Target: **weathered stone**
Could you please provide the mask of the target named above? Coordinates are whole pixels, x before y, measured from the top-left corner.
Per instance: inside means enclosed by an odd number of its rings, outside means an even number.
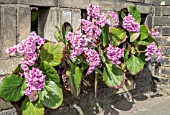
[[[170,78],[170,73],[169,75],[170,71],[170,67],[161,67],[161,76],[164,77]]]
[[[14,59],[0,60],[0,68],[1,66],[0,71],[0,75],[2,75],[11,74],[13,70],[14,72],[15,69],[18,65],[19,64],[21,63],[21,58],[12,58]]]
[[[124,8],[128,8],[129,10],[129,6],[135,5],[133,4],[135,3],[123,2],[114,2],[113,4],[113,8],[115,11],[119,11]]]
[[[151,14],[147,15],[147,16],[145,20],[144,24],[148,26],[148,28],[152,28],[152,19],[153,19]]]
[[[161,16],[158,16],[154,17],[154,26],[162,26],[167,25],[165,26],[170,26],[170,17],[169,16],[165,16],[159,17]]]
[[[165,5],[165,1],[167,0],[153,0],[153,4],[155,5],[159,5],[157,6],[161,5]]]
[[[112,0],[104,0],[106,1],[100,0],[91,0],[90,3],[95,5],[99,5],[101,8],[101,10],[113,10],[113,4],[114,4]]]
[[[58,0],[48,0],[48,2],[45,0],[40,0],[42,1],[38,0],[19,0],[18,3],[19,4],[29,5],[42,6],[58,6]]]
[[[72,11],[69,9],[62,8],[61,11],[61,24],[63,24],[65,22],[69,22],[71,25],[72,20],[71,22],[72,18],[71,20],[72,16]]]
[[[54,26],[57,26],[57,22],[58,22],[57,18],[57,14],[56,7],[51,7],[49,11],[48,15],[46,19],[46,22],[44,26],[44,37],[49,40],[53,42],[56,42],[56,39],[54,38],[54,34],[56,30],[56,27]],[[44,15],[43,11],[42,14],[43,15]]]
[[[5,110],[0,112],[0,115],[20,115],[18,114],[17,113],[15,109],[8,109],[10,110]]]
[[[74,30],[76,30],[80,27],[81,23],[79,20],[81,19],[81,11],[78,9],[73,9],[72,12],[72,25]]]
[[[17,15],[16,11],[17,12],[15,5],[2,5],[3,8],[1,9],[2,11],[2,19],[1,17],[2,21],[1,19],[2,25],[1,24],[2,28],[1,26],[2,30],[2,37],[3,41],[1,42],[3,42],[2,55],[3,59],[4,58],[9,56],[5,53],[5,49],[9,47],[11,47],[16,44],[16,30],[17,32],[16,27]]]
[[[170,27],[163,27],[162,30],[162,35],[167,36],[168,35],[169,37],[170,33]]]
[[[162,66],[170,67],[170,57],[162,57],[161,62]]]
[[[0,0],[0,4],[17,4],[19,0]]]
[[[162,7],[158,6],[155,6],[155,16],[160,16],[162,12]]]
[[[170,57],[170,47],[168,45],[167,47],[163,47],[162,46],[161,51],[164,57],[165,56]]]
[[[1,59],[2,55],[3,44],[2,31],[2,25],[1,27],[2,24],[1,22],[2,18],[1,20],[2,16],[2,9],[1,8],[2,8],[0,4],[0,57]]]
[[[155,39],[159,42],[157,43],[161,46],[170,46],[170,38],[165,36],[161,37],[155,37]]]
[[[30,32],[31,28],[30,30],[31,24],[31,13],[30,6],[28,5],[19,5],[19,7],[17,9],[17,43],[21,43],[22,40],[27,38],[27,35],[28,37]]]
[[[147,14],[151,12],[152,11],[152,7],[150,6],[141,5],[137,5],[137,8],[140,12],[141,13]]]
[[[126,0],[130,2],[135,2],[142,3],[145,1],[143,0]]]
[[[89,1],[90,0],[80,0],[82,1],[76,0],[58,0],[59,6],[63,8],[67,8],[65,7],[70,8],[77,8],[86,9],[87,5],[88,7]]]
[[[163,7],[162,14],[165,15],[170,15],[170,7]]]
[[[9,102],[7,102],[0,98],[0,111],[12,108],[14,106]]]
[[[153,0],[144,0],[144,3],[151,4],[153,3]]]

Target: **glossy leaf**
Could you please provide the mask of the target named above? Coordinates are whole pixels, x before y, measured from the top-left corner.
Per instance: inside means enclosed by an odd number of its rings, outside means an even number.
[[[109,30],[110,34],[109,34],[111,42],[113,45],[118,46],[125,41],[126,37],[126,32],[121,30],[121,29],[114,28],[110,28]]]
[[[145,63],[138,57],[133,56],[126,61],[127,68],[132,75],[135,75],[143,69]]]
[[[133,42],[138,39],[138,38],[140,34],[141,33],[131,33],[130,36],[130,42]]]
[[[158,43],[150,34],[147,39],[149,42],[150,43],[155,42],[158,47]]]
[[[106,84],[107,85],[112,88],[118,89],[122,87],[123,87],[125,81],[125,77],[123,71],[114,65],[112,64],[106,64],[106,67],[104,69],[103,76],[103,80]]]
[[[127,60],[128,60],[129,56],[130,50],[126,49],[124,51],[124,59]]]
[[[102,46],[106,47],[108,45],[109,35],[109,25],[105,25],[105,26],[101,28],[100,43],[101,41]]]
[[[44,108],[42,104],[41,104],[39,100],[35,102],[31,103],[28,98],[27,96],[24,101],[22,103],[21,107],[22,111],[22,115],[43,115],[44,113]]]
[[[57,109],[60,105],[61,107],[61,105],[63,101],[63,93],[61,88],[58,82],[57,84],[53,81],[46,81],[43,90],[39,91],[39,97],[42,104],[47,107],[53,109]]]
[[[56,70],[55,69],[55,68],[48,64],[49,63],[45,61],[41,63],[39,69],[44,73],[42,74],[46,75],[46,81],[53,81],[57,83],[60,83],[60,78]]]
[[[140,25],[141,22],[141,16],[139,10],[134,6],[130,6],[130,12],[135,20],[137,20]]]
[[[141,25],[140,28],[140,40],[143,40],[147,38],[148,36],[148,29],[145,25]]]
[[[12,101],[16,102],[20,100],[24,94],[23,92],[26,88],[26,82],[25,82],[23,77],[13,74],[12,74],[8,76],[3,79],[0,86],[0,97],[7,101]]]
[[[63,38],[62,37],[61,32],[58,26],[56,26],[56,30],[54,34],[55,39],[59,42],[64,42]]]
[[[66,73],[67,75],[68,76],[69,76],[70,83],[72,91],[72,92],[76,98],[79,94],[79,90],[81,82],[82,74],[82,72],[79,67],[73,64],[71,64],[69,69],[68,69]]]
[[[41,61],[46,61],[52,66],[56,66],[60,64],[62,60],[65,56],[65,46],[62,42],[53,44],[49,42],[48,42],[46,43],[45,43],[40,53],[40,57]]]

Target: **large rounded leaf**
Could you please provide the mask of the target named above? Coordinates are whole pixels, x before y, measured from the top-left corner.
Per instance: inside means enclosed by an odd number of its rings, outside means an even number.
[[[10,75],[3,79],[3,80],[0,86],[0,97],[6,100],[7,101],[12,101],[16,102],[19,101],[24,94],[23,92],[26,88],[26,84],[24,80],[24,78],[14,74],[12,74]]]
[[[141,25],[140,28],[140,40],[143,40],[147,38],[148,36],[148,27],[144,25]]]
[[[43,90],[39,91],[39,96],[41,103],[45,106],[49,108],[54,109],[58,108],[60,105],[61,107],[61,105],[63,101],[63,93],[61,87],[53,81],[46,81]]]
[[[139,10],[134,6],[130,6],[130,12],[132,15],[134,19],[135,17],[135,21],[136,19],[140,25],[141,21],[141,16]]]
[[[102,46],[106,47],[108,45],[109,35],[109,25],[105,25],[105,26],[101,28],[100,43],[101,41]]]
[[[106,84],[107,85],[112,88],[119,89],[117,88],[122,88],[124,84],[125,80],[125,78],[124,74],[122,70],[116,67],[112,64],[106,64],[106,67],[104,69],[103,76],[103,80]]]
[[[46,43],[45,43],[40,53],[40,57],[41,61],[46,61],[52,66],[56,66],[60,64],[65,55],[65,46],[62,42],[53,44],[53,43],[48,42]]]
[[[132,75],[135,75],[143,69],[145,63],[138,57],[133,56],[126,61],[127,68]]]
[[[68,77],[69,75],[69,78],[71,86],[72,92],[76,98],[79,94],[79,88],[81,83],[82,73],[82,72],[79,67],[73,64],[72,63],[69,69],[68,69],[66,73],[67,75]]]
[[[60,78],[57,72],[54,67],[53,67],[47,62],[45,61],[41,63],[39,69],[44,73],[42,74],[46,75],[46,81],[53,81],[57,83],[60,83]]]
[[[31,103],[28,98],[27,96],[24,101],[22,103],[21,107],[22,111],[22,115],[43,115],[44,113],[44,108],[42,104],[41,104],[39,100],[35,102]]]

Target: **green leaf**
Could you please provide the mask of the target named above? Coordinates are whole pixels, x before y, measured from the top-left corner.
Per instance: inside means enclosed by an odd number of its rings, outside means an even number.
[[[149,35],[146,39],[142,40],[139,40],[138,43],[140,45],[148,45],[153,42],[155,42],[158,47],[158,42],[151,36]]]
[[[46,81],[43,90],[39,91],[39,97],[42,104],[47,107],[53,109],[57,109],[60,105],[61,107],[61,105],[63,101],[63,93],[61,88],[58,82],[57,84],[53,81]]]
[[[149,42],[150,43],[155,42],[158,47],[158,43],[150,34],[147,39]]]
[[[23,73],[23,71],[21,67],[21,64],[19,64],[16,69],[11,73],[13,74],[17,74],[20,73],[18,72]]]
[[[14,74],[12,74],[8,76],[3,79],[0,86],[0,97],[7,101],[12,101],[16,102],[20,100],[24,94],[23,92],[26,88],[26,84],[24,80],[24,78]]]
[[[62,60],[65,56],[65,46],[62,42],[53,44],[49,42],[48,42],[46,43],[45,43],[40,53],[40,57],[41,61],[46,61],[52,66],[56,66],[60,64]]]
[[[110,34],[109,34],[111,42],[113,45],[118,46],[125,41],[126,37],[126,32],[120,29],[116,28],[110,28],[109,30]]]
[[[146,40],[142,40],[144,41],[138,41],[138,45],[149,45],[151,43]]]
[[[124,51],[124,59],[127,60],[128,60],[129,56],[130,50],[126,49]]]
[[[148,27],[144,25],[141,25],[140,28],[140,40],[143,40],[147,38],[148,36]]]
[[[106,62],[106,67],[104,69],[103,76],[103,80],[106,84],[107,85],[112,88],[118,89],[119,88],[123,87],[125,80],[124,74],[122,70],[116,67],[114,66],[116,65],[111,64],[107,64]]]
[[[64,43],[65,44],[67,45],[68,43],[66,39],[66,34],[67,36],[68,32],[72,32],[73,30],[72,26],[70,26],[72,25],[67,22],[65,22],[62,26],[62,32]]]
[[[141,16],[139,10],[134,6],[130,6],[130,12],[132,15],[134,19],[135,17],[135,21],[136,19],[140,25],[141,21]]]
[[[41,63],[39,69],[44,73],[42,74],[46,75],[46,79],[47,81],[51,81],[51,80],[57,83],[60,83],[60,78],[56,70],[55,69],[55,68],[48,64],[49,63],[45,61]]]
[[[41,105],[40,101],[38,101],[31,103],[28,98],[27,96],[24,101],[22,103],[21,107],[22,111],[22,115],[43,115],[44,113],[44,108],[42,104]]]
[[[106,47],[108,45],[109,35],[109,25],[106,24],[105,26],[101,28],[101,30],[100,41],[103,47]]]
[[[56,30],[54,34],[55,39],[59,42],[64,42],[63,38],[62,37],[61,32],[58,26],[56,26]]]
[[[71,64],[69,69],[67,70],[66,75],[70,76],[69,77],[70,82],[72,90],[72,92],[76,98],[79,94],[79,88],[81,83],[82,73],[82,72],[79,67],[73,64]]]
[[[132,75],[135,75],[143,69],[145,63],[138,57],[133,56],[126,61],[127,68]]]
[[[138,36],[139,38],[140,33],[130,33],[130,42],[135,42],[133,41],[137,40]]]

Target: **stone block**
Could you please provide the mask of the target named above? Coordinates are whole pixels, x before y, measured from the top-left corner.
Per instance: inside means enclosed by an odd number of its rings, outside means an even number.
[[[128,8],[129,10],[129,6],[136,5],[134,3],[124,2],[114,2],[113,5],[113,10],[118,11],[119,11],[124,8]]]
[[[151,14],[148,14],[146,17],[144,24],[148,26],[150,28],[152,28],[152,25],[153,19]]]
[[[101,8],[101,10],[113,10],[113,4],[114,6],[113,0],[104,0],[106,1],[100,0],[91,0],[90,3],[95,5],[99,5]]]
[[[17,10],[16,5],[2,5],[1,12],[2,12],[1,17],[1,24],[2,38],[0,39],[4,40],[2,42],[3,46],[2,44],[3,48],[1,49],[2,55],[3,58],[5,58],[9,56],[5,53],[5,49],[9,47],[11,47],[16,44],[16,34],[17,30],[16,29],[17,25],[16,27],[17,17]]]
[[[170,15],[170,7],[163,7],[162,12],[163,15]]]
[[[17,9],[17,43],[21,43],[22,40],[27,38],[27,35],[28,37],[31,29],[31,13],[30,6],[28,5],[19,5],[19,7]]]
[[[0,112],[0,115],[21,115],[16,112],[16,109],[8,109],[10,110],[5,110]]]
[[[44,26],[44,37],[49,40],[53,42],[57,42],[55,38],[54,39],[54,34],[56,30],[56,27],[54,26],[58,26],[58,21],[59,23],[57,16],[58,18],[57,13],[57,8],[55,7],[51,7],[49,11],[49,13],[46,19],[46,22]],[[42,14],[43,16],[43,13]]]
[[[162,30],[162,35],[165,36],[169,36],[170,34],[170,27],[163,27]]]
[[[144,3],[151,4],[153,4],[153,0],[144,0]]]
[[[137,9],[141,12],[140,13],[146,14],[151,13],[152,9],[152,7],[150,6],[141,5],[137,5]]]
[[[153,5],[157,5],[157,6],[161,5],[165,5],[165,0],[153,0]]]
[[[72,11],[70,9],[62,8],[61,11],[61,25],[65,23],[63,22],[69,22],[71,25],[72,19]]]
[[[1,66],[0,71],[0,75],[2,75],[11,74],[13,70],[14,72],[15,69],[18,65],[19,64],[21,63],[21,58],[12,58],[14,59],[0,60],[0,68]]]
[[[19,0],[0,0],[0,4],[17,4]]]
[[[45,7],[50,6],[48,7],[53,6],[58,6],[58,0],[47,0],[49,1],[45,0],[18,0],[18,4],[30,5],[41,6],[47,6]]]
[[[163,56],[165,56],[170,57],[170,47],[168,46],[164,47],[162,47],[161,50]]]
[[[58,0],[58,3],[61,8],[67,8],[65,7],[70,8],[77,8],[86,9],[86,8],[88,5],[89,4],[89,0],[80,0],[82,1],[78,0]]]
[[[72,12],[72,25],[74,30],[76,30],[80,27],[81,23],[79,20],[81,19],[81,13],[80,9],[73,9]]]
[[[0,58],[2,57],[2,50],[1,49],[3,48],[3,44],[2,31],[2,24],[1,19],[2,21],[1,17],[2,19],[2,9],[1,8],[2,8],[0,4]]]
[[[129,2],[135,2],[140,3],[144,3],[144,0],[126,0]]]
[[[163,17],[159,16],[155,16],[157,17],[154,17],[154,26],[170,26],[170,17],[168,16],[161,16]]]
[[[7,102],[0,98],[0,111],[12,108],[14,106],[9,102]]]
[[[162,67],[163,66],[170,67],[170,57],[162,57],[161,62]],[[170,73],[169,72],[169,74],[170,74]]]
[[[158,36],[160,37],[155,37],[155,38],[158,42],[160,46],[170,46],[170,38],[167,36],[161,36],[163,37]]]
[[[161,76],[163,77],[170,78],[170,67],[161,67]]]
[[[156,16],[160,16],[162,13],[162,7],[159,6],[155,6],[155,13],[154,11],[155,15]]]

